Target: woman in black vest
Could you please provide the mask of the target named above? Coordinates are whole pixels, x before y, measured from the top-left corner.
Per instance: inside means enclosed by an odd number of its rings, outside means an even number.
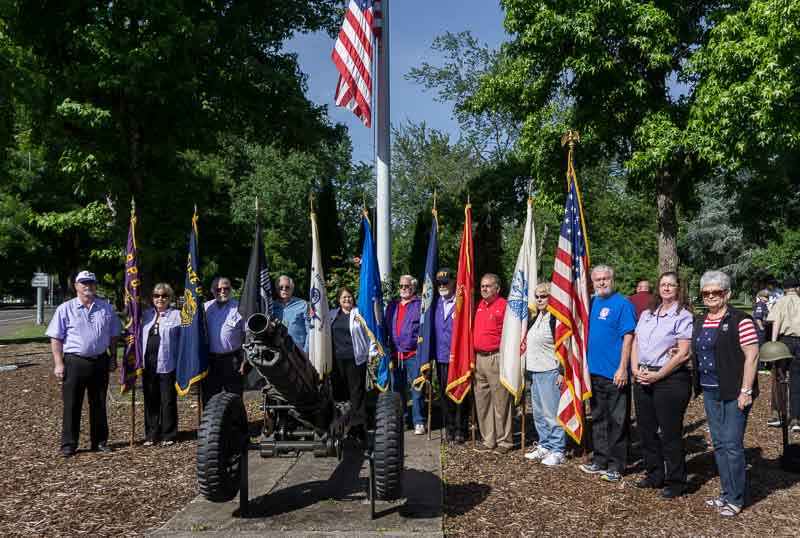
[[[729,306],[730,290],[730,278],[724,273],[717,271],[708,271],[700,278],[701,297],[708,310],[707,314],[695,319],[692,341],[698,388],[703,391],[704,404],[712,440],[716,464],[720,474],[721,488],[720,496],[706,501],[707,505],[718,510],[722,517],[732,517],[738,515],[745,503],[746,467],[743,442],[747,419],[752,403],[758,392],[756,373],[758,357],[758,341],[755,326],[750,316]]]

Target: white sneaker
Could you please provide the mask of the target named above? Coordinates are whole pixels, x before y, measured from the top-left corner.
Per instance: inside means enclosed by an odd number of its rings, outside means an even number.
[[[414,434],[417,435],[423,435],[427,432],[426,431],[425,425],[421,424],[417,424],[414,428]]]
[[[557,466],[563,464],[565,461],[565,457],[563,453],[559,452],[552,451],[542,460],[542,464],[548,466]]]
[[[524,455],[526,459],[534,461],[539,461],[544,459],[550,453],[548,449],[537,443],[532,450]]]

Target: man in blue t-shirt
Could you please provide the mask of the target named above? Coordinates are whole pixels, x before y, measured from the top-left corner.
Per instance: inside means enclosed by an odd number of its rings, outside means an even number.
[[[591,463],[580,465],[581,470],[590,474],[600,474],[603,481],[618,482],[625,469],[627,457],[629,415],[629,362],[636,321],[635,308],[630,301],[615,291],[615,272],[610,266],[598,265],[592,269],[591,278],[595,293],[589,319],[588,363],[592,386],[592,396],[590,400],[592,416],[591,428],[594,452]]]

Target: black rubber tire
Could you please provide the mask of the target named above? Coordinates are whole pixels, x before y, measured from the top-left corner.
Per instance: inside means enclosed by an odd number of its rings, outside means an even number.
[[[198,433],[197,456],[197,477],[200,493],[208,500],[214,502],[226,502],[232,500],[239,491],[241,472],[241,459],[247,440],[248,424],[245,408],[241,397],[236,394],[224,392],[213,396],[204,409]]]
[[[401,491],[401,480],[404,464],[404,435],[402,406],[400,394],[392,392],[384,392],[379,395],[376,406],[376,425],[375,429],[373,451],[376,497],[380,500],[389,500],[399,498]]]

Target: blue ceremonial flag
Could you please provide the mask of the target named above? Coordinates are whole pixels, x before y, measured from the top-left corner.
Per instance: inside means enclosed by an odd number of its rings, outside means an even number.
[[[421,313],[417,350],[417,356],[420,367],[420,376],[415,382],[415,386],[421,386],[424,382],[424,374],[432,367],[431,363],[435,358],[434,331],[434,318],[438,296],[435,278],[438,267],[438,213],[435,207],[432,211],[433,217],[426,260],[421,299]]]
[[[197,214],[196,208],[192,220],[192,227],[189,237],[189,250],[187,262],[184,297],[184,302],[181,312],[181,326],[179,334],[178,344],[176,378],[176,389],[179,395],[183,396],[187,394],[194,383],[206,377],[208,370],[208,351],[207,332],[203,296],[202,281],[199,270]]]
[[[359,319],[365,328],[370,338],[376,345],[379,356],[379,362],[377,372],[377,387],[382,392],[386,391],[389,385],[390,360],[385,351],[385,338],[383,324],[383,313],[384,309],[381,284],[375,248],[373,243],[370,223],[365,210],[363,214],[364,234],[364,241],[362,253],[357,307],[359,312]]]

